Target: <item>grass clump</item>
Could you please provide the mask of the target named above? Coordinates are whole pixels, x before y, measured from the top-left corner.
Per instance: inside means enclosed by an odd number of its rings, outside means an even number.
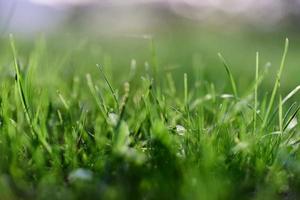
[[[227,72],[232,93],[226,93],[226,89],[218,90],[214,84],[200,79],[200,85],[191,80],[198,80],[189,69],[180,79],[175,79],[172,72],[164,75],[158,66],[156,50],[151,49],[155,62],[155,70],[151,71],[146,63],[146,70],[125,72],[118,68],[116,74],[107,72],[107,67],[73,67],[71,63],[76,62],[84,65],[89,63],[88,53],[75,57],[76,51],[59,58],[43,40],[37,42],[32,54],[19,54],[11,36],[11,49],[2,47],[6,53],[1,56],[0,63],[1,67],[0,120],[0,198],[5,199],[188,199],[297,199],[300,195],[300,168],[299,145],[300,137],[297,122],[299,107],[298,102],[290,102],[299,90],[298,86],[286,96],[278,92],[288,46],[287,39],[282,60],[270,99],[261,97],[266,93],[259,88],[264,75],[264,70],[260,70],[258,52],[256,56],[256,65],[251,90],[238,89],[239,85],[224,58],[219,54]],[[136,70],[136,60],[130,70]],[[10,74],[16,74],[15,78]]]

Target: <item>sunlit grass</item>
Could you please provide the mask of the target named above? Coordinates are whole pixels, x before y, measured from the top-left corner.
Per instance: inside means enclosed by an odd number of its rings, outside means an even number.
[[[261,54],[253,55],[254,73],[249,75],[253,81],[249,82],[249,88],[240,88],[238,79],[220,53],[220,70],[224,70],[221,65],[225,66],[227,77],[216,74],[217,79],[225,79],[227,84],[223,90],[216,89],[215,84],[206,80],[205,76],[200,79],[188,66],[185,73],[177,74],[160,68],[153,40],[150,49],[151,60],[137,69],[135,59],[128,70],[118,68],[113,71],[97,61],[90,66],[89,53],[77,54],[73,52],[58,56],[49,50],[43,40],[37,42],[31,53],[19,53],[17,44],[11,35],[10,42],[12,48],[1,48],[6,53],[0,57],[1,70],[4,74],[0,80],[0,199],[176,199],[297,199],[300,194],[300,173],[298,113],[300,107],[298,101],[292,102],[299,90],[299,86],[287,93],[280,90],[282,74],[288,47],[287,39],[282,59],[271,95],[260,86],[267,72],[260,64]],[[79,63],[75,69],[73,65],[74,60]],[[6,66],[7,56],[11,62]]]

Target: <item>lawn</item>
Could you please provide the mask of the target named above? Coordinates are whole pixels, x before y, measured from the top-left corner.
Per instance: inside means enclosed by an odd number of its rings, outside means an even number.
[[[297,118],[300,107],[297,94],[300,89],[297,77],[297,40],[276,36],[269,40],[253,35],[246,40],[241,37],[207,34],[199,38],[182,33],[181,36],[126,38],[115,38],[111,40],[61,37],[40,37],[33,40],[24,40],[11,35],[0,40],[0,199],[187,199],[300,199],[300,136]],[[275,59],[271,64],[268,59]]]

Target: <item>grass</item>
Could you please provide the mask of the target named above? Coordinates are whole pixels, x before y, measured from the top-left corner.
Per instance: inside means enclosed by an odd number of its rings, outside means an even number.
[[[220,53],[220,71],[224,64],[227,77],[217,74],[215,78],[227,80],[227,86],[221,89],[201,75],[201,79],[195,75],[194,71],[187,67],[185,73],[165,71],[160,67],[153,39],[150,42],[150,61],[142,65],[133,60],[130,68],[110,68],[107,56],[103,65],[90,57],[90,52],[85,52],[93,45],[87,44],[79,51],[75,50],[62,54],[42,37],[35,45],[16,42],[11,35],[10,46],[3,45],[0,57],[0,145],[0,199],[203,199],[298,199],[300,195],[300,159],[299,148],[300,138],[297,120],[300,107],[298,101],[293,102],[299,90],[299,86],[289,92],[283,91],[280,86],[288,47],[287,39],[282,58],[271,95],[261,85],[265,77],[266,71],[260,64],[260,60],[263,55],[256,54],[254,73],[248,76],[252,79],[246,87],[241,87],[232,70]]]

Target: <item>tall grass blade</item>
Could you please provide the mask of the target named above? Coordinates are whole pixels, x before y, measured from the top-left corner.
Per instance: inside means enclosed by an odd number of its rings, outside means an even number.
[[[105,107],[102,97],[100,95],[100,98],[98,97],[97,92],[95,88],[90,74],[86,74],[87,83],[92,95],[93,95],[93,97],[97,104],[101,112],[106,119],[108,113],[106,109],[106,105]]]
[[[255,77],[255,81],[254,98],[254,109],[253,124],[254,132],[253,130],[254,134],[256,131],[257,115],[257,111],[258,99],[257,95],[259,80],[258,72],[259,70],[259,54],[260,53],[256,52],[256,62]]]
[[[188,86],[187,75],[188,74],[184,73],[184,102],[186,109],[188,105]]]
[[[221,53],[218,53],[218,55],[224,66],[229,77],[231,84],[231,85],[235,98],[238,98],[238,94],[236,84],[233,76],[229,66],[224,58]]]
[[[268,118],[269,116],[273,106],[276,94],[278,89],[280,85],[280,82],[283,69],[284,69],[286,56],[288,51],[289,43],[289,41],[286,37],[284,50],[280,66],[278,71],[276,80],[275,81],[274,87],[272,91],[271,97],[268,105],[266,113],[264,117],[264,122],[263,120],[262,128],[265,128],[266,124],[267,126]]]
[[[282,134],[283,132],[283,113],[282,115],[283,111],[281,110],[283,110],[282,101],[282,97],[280,94],[279,99],[279,113],[278,111],[279,115],[278,113],[279,121],[279,129]]]
[[[108,80],[104,72],[102,67],[98,64],[96,64],[96,65],[100,71],[103,77],[109,88],[111,93],[113,96],[115,102],[117,106],[118,111],[119,109],[119,103],[115,92],[112,86]]]
[[[20,73],[17,53],[15,45],[14,38],[12,34],[10,34],[10,44],[12,49],[14,62],[14,66],[16,74],[16,82],[18,91],[22,106],[23,110],[25,114],[26,119],[31,129],[31,134],[32,132],[33,136],[36,136],[35,132],[33,128],[31,117],[28,109],[28,105],[25,96],[22,83],[22,77]]]

